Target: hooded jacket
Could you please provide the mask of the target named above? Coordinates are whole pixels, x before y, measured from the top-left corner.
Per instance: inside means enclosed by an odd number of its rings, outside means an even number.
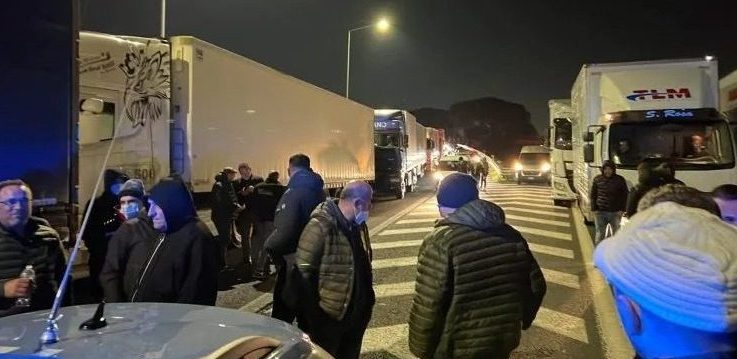
[[[656,170],[657,164],[651,161],[652,162],[644,162],[638,165],[638,184],[628,193],[626,205],[626,216],[631,217],[636,213],[638,205],[642,197],[648,192],[669,182]],[[674,177],[672,181],[676,181]]]
[[[305,169],[293,174],[287,186],[287,190],[277,204],[274,220],[274,230],[265,243],[265,247],[275,260],[279,260],[283,256],[296,252],[300,234],[309,220],[311,214],[317,205],[325,200],[325,194],[323,190],[324,182],[320,175],[309,169]]]
[[[27,311],[48,309],[52,306],[64,268],[64,258],[57,232],[49,226],[48,222],[41,218],[31,217],[26,227],[26,235],[21,238],[0,226],[0,317]],[[25,266],[30,264],[34,267],[36,288],[31,295],[31,308],[14,308],[15,299],[3,297],[3,287],[6,281],[18,278]]]
[[[425,237],[419,253],[415,294],[409,318],[409,345],[412,353],[421,358],[506,358],[519,344],[522,329],[526,329],[532,324],[546,291],[546,284],[541,270],[520,233],[505,223],[505,214],[499,206],[485,200],[473,200],[436,223],[434,231]]]
[[[616,166],[610,161],[605,161],[600,169],[602,173],[594,178],[590,195],[591,211],[618,212],[626,210],[626,203],[629,192],[625,179],[616,173]],[[614,172],[611,177],[606,177],[603,173],[606,167],[612,168]]]
[[[117,195],[112,192],[111,188],[114,183],[123,183],[128,180],[127,176],[118,170],[108,169],[104,173],[104,191],[99,197],[95,198],[87,225],[82,235],[82,238],[91,255],[99,256],[104,258],[110,237],[119,227],[125,219],[115,208],[119,203],[119,199]],[[86,204],[85,213],[89,210],[91,201]]]
[[[175,179],[164,179],[151,189],[150,198],[163,210],[167,223],[167,233],[160,233],[153,228],[149,218],[137,218],[124,223],[113,236],[101,277],[101,281],[107,302],[133,301],[138,302],[171,302],[210,305],[215,305],[217,290],[216,254],[213,237],[206,225],[197,218],[191,196],[182,182]]]
[[[299,244],[296,254],[296,264],[303,279],[305,295],[301,296],[302,305],[306,310],[308,315],[318,307],[334,320],[342,321],[350,308],[353,318],[360,317],[370,311],[375,301],[375,296],[372,285],[371,263],[370,265],[371,249],[367,226],[348,222],[334,201],[326,201],[319,205],[314,211],[299,240]]]
[[[227,221],[232,220],[234,216],[234,212],[238,206],[238,199],[232,183],[227,178],[227,174],[222,172],[217,174],[211,191],[213,200],[211,211],[211,217],[214,222],[221,220]]]

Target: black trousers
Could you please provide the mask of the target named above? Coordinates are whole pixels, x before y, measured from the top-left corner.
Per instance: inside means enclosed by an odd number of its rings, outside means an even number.
[[[214,224],[218,233],[217,239],[218,249],[218,268],[222,269],[226,264],[226,256],[233,232],[233,218],[211,218]]]
[[[272,311],[272,317],[291,324],[296,318],[296,311],[286,303],[284,296],[284,290],[287,283],[287,273],[285,265],[279,265],[277,269],[277,273],[273,296]]]
[[[363,336],[370,321],[372,308],[352,308],[342,321],[336,321],[319,309],[307,318],[308,325],[309,329],[305,331],[309,334],[311,340],[322,348],[336,358],[345,359],[358,359],[360,355]],[[352,316],[350,312],[357,309],[361,312],[356,316]]]

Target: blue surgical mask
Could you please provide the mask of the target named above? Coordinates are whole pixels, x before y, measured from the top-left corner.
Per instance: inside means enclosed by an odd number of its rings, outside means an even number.
[[[140,207],[138,203],[134,202],[130,202],[125,204],[121,206],[121,211],[128,221],[129,220],[137,217],[140,211]]]
[[[355,216],[354,222],[359,225],[361,225],[365,223],[369,216],[369,211],[359,211]]]

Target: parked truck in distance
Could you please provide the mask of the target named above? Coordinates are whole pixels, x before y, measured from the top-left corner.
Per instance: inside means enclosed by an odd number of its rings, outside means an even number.
[[[427,143],[426,150],[426,155],[425,172],[433,172],[437,167],[442,154],[445,143],[445,130],[430,127],[426,127],[426,139]]]
[[[728,119],[733,132],[733,138],[737,139],[737,70],[720,80],[720,100],[721,110]]]
[[[573,168],[572,133],[572,127],[571,118],[573,117],[570,99],[552,99],[548,101],[550,118],[549,129],[549,137],[552,197],[556,205],[562,205],[563,203],[575,200],[576,196],[573,190]]]
[[[170,174],[178,175],[191,186],[196,200],[206,198],[212,188],[215,173],[225,167],[247,162],[255,173],[263,175],[276,169],[286,177],[288,157],[302,152],[311,158],[314,170],[322,175],[328,188],[339,188],[351,180],[374,180],[373,113],[372,109],[196,38],[188,36],[177,36],[164,40],[81,32],[79,44],[80,64],[79,175],[79,200],[82,204],[88,199],[111,139],[116,134],[115,143],[108,167],[122,170],[131,176],[143,179],[147,186]]]
[[[676,170],[676,177],[690,186],[706,191],[725,183],[734,183],[737,179],[735,164],[735,143],[727,121],[719,112],[717,62],[702,59],[603,64],[592,64],[583,66],[573,86],[571,93],[573,116],[574,185],[582,211],[588,220],[592,219],[589,200],[589,193],[593,179],[599,172],[603,161],[612,160],[630,187],[637,183],[637,165],[644,159],[658,159],[672,163]]]
[[[415,190],[418,179],[424,174],[424,167],[427,160],[427,153],[426,128],[417,122],[415,116],[404,110],[380,109],[374,111],[374,138],[376,171],[375,190],[380,193],[391,193],[398,199],[404,198],[406,192]]]

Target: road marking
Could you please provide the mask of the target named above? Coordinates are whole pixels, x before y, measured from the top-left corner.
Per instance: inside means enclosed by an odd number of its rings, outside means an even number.
[[[588,337],[584,319],[543,307],[540,307],[533,325],[584,343],[588,343]],[[404,282],[400,283],[379,285],[375,286],[376,298],[381,298],[410,295],[414,295],[415,286],[415,282]],[[381,335],[381,327],[376,327],[371,335]],[[392,336],[385,336],[386,339]]]
[[[420,233],[425,233],[430,232],[435,228],[433,227],[420,227],[418,228],[407,228],[397,229],[385,230],[379,233],[378,236],[384,236],[401,234]]]
[[[540,219],[532,217],[521,216],[515,215],[505,214],[506,219],[508,219],[527,222],[557,226],[562,227],[566,227],[566,228],[570,227],[570,223],[566,221],[560,221]]]
[[[572,274],[558,271],[550,269],[542,268],[543,275],[548,283],[553,283],[564,286],[574,289],[580,289],[580,283],[579,276]]]
[[[410,219],[397,221],[396,224],[406,224],[427,223],[432,223],[436,221],[439,217],[426,217],[428,218]]]
[[[602,345],[606,359],[633,358],[634,351],[621,326],[610,288],[601,274],[592,264],[593,247],[591,238],[579,208],[575,207],[572,210],[577,239],[583,258],[584,267],[586,271],[586,278],[589,283],[592,293],[593,305],[599,336],[603,342]]]
[[[424,240],[407,240],[405,241],[396,241],[388,242],[372,243],[371,248],[374,250],[395,248],[420,246]]]
[[[409,213],[406,215],[409,216],[435,216],[435,218],[440,218],[440,215],[437,209],[435,210],[419,210],[415,212]]]
[[[254,313],[256,313],[272,303],[273,297],[273,293],[263,293],[253,300],[239,308],[239,311]]]
[[[569,214],[566,212],[560,212],[544,211],[524,208],[511,206],[506,208],[506,206],[502,208],[506,211],[512,211],[544,215],[565,218],[569,218]]]
[[[375,352],[382,351],[386,351],[394,358],[404,359],[415,358],[409,351],[408,344],[409,331],[407,323],[390,326],[376,327],[367,329],[364,335],[361,348],[361,353]],[[399,348],[392,348],[395,346]]]
[[[402,217],[406,215],[410,212],[414,210],[418,207],[426,202],[432,195],[427,195],[429,196],[421,198],[415,205],[412,205],[401,211],[393,216],[392,216],[380,224],[374,227],[369,230],[369,236],[373,236],[382,231]]]
[[[534,228],[512,225],[517,230],[522,233],[541,236],[551,238],[569,241],[572,241],[572,237],[570,234],[552,231]]]
[[[526,202],[516,201],[501,201],[497,202],[494,202],[498,205],[504,208],[507,205],[518,205],[531,207],[544,208],[553,209],[559,211],[566,211],[567,213],[567,209],[555,206],[552,204],[524,203]]]
[[[580,318],[564,313],[542,307],[540,307],[533,325],[578,341],[584,343],[588,344],[588,337],[584,319]]]
[[[572,250],[565,249],[561,248],[538,244],[528,242],[528,246],[532,252],[550,255],[570,259],[574,259],[574,254]]]
[[[513,201],[517,200],[527,202],[527,201],[541,203],[549,204],[550,203],[554,203],[549,199],[541,199],[540,196],[525,195],[519,196],[509,196],[505,195],[503,196],[482,196],[482,198],[487,199],[492,201],[508,201],[512,200]]]

